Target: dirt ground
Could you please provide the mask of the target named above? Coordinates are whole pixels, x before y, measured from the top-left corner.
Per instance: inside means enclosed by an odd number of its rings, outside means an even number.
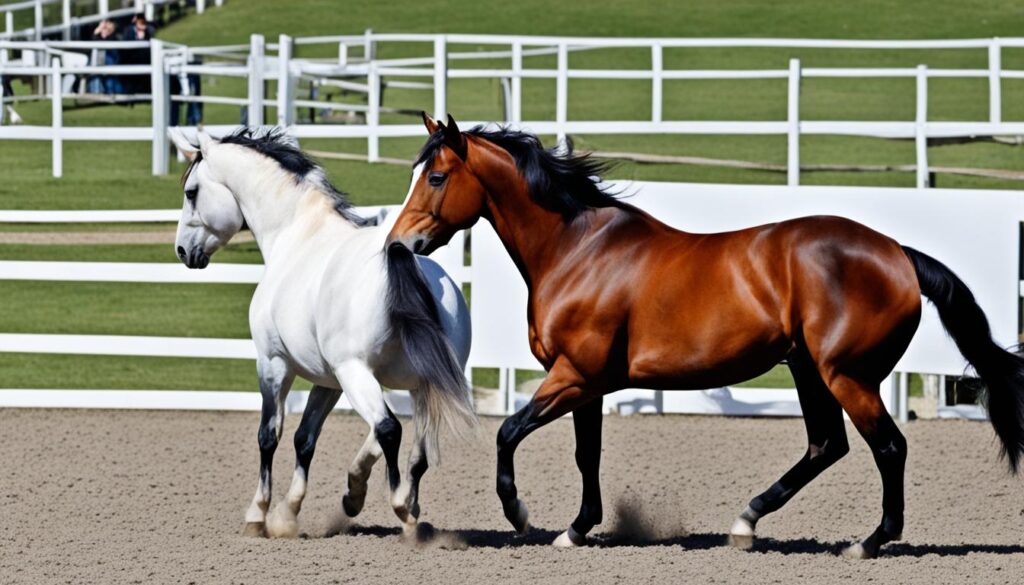
[[[255,487],[257,474],[256,413],[139,412],[0,410],[0,583],[498,583],[793,583],[1021,583],[1024,578],[1024,480],[1011,478],[998,460],[988,424],[956,421],[916,421],[903,427],[909,443],[906,541],[888,546],[882,559],[855,562],[835,556],[844,544],[871,531],[880,517],[880,483],[868,450],[858,436],[851,436],[852,453],[804,491],[782,511],[762,521],[754,550],[746,552],[727,547],[724,534],[750,497],[773,482],[805,449],[802,421],[668,416],[606,417],[602,474],[606,518],[590,547],[562,551],[547,544],[576,516],[580,483],[573,460],[572,424],[564,419],[532,435],[519,450],[517,471],[520,493],[530,507],[533,531],[525,537],[512,536],[494,493],[494,435],[500,420],[484,419],[478,442],[445,445],[443,464],[423,478],[421,520],[434,526],[434,536],[414,545],[399,535],[398,521],[386,504],[381,465],[375,470],[365,511],[350,527],[339,520],[344,473],[367,431],[361,419],[337,413],[328,420],[311,470],[310,492],[300,518],[304,538],[292,540],[247,539],[240,535],[244,511]],[[281,497],[290,481],[294,452],[288,439],[278,451],[274,490]],[[287,419],[287,437],[297,426],[297,417]]]

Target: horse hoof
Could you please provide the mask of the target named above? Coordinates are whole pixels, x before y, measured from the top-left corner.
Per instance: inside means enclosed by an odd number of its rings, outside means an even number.
[[[557,548],[575,548],[583,546],[586,544],[586,536],[578,534],[571,527],[562,533],[553,541],[552,545]]]
[[[529,531],[528,510],[522,500],[517,499],[515,505],[516,506],[514,511],[508,518],[515,530],[520,535],[524,535]]]
[[[735,521],[731,528],[728,540],[730,545],[743,550],[748,550],[752,548],[755,535],[755,529],[752,523],[741,515]]]
[[[269,536],[275,538],[295,538],[298,534],[298,522],[296,516],[286,504],[282,503],[276,506],[266,518],[266,531]]]
[[[844,558],[857,559],[870,559],[875,557],[875,555],[870,553],[861,543],[856,543],[846,548],[842,551],[842,555]]]
[[[349,518],[354,518],[360,513],[363,506],[363,502],[356,504],[350,496],[349,494],[344,494],[342,501],[342,506],[345,513]]]
[[[749,550],[753,547],[754,535],[730,534],[728,538],[729,545],[741,550]]]
[[[265,538],[268,536],[264,522],[246,522],[243,528],[242,534],[244,537],[257,538]]]

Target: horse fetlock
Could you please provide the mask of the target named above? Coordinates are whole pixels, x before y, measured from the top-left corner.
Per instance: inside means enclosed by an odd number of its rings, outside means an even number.
[[[522,535],[529,531],[529,515],[527,507],[520,499],[516,498],[507,505],[503,506],[506,517],[518,534]]]

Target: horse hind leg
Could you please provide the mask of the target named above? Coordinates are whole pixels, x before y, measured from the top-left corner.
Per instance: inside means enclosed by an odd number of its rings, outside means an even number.
[[[353,408],[371,427],[371,435],[376,439],[376,443],[385,460],[387,477],[392,499],[401,482],[401,475],[398,465],[398,457],[402,432],[401,424],[388,407],[384,399],[381,387],[367,364],[360,360],[348,360],[335,368],[335,374],[344,389]],[[359,495],[352,490],[352,475],[350,472],[350,493],[342,500],[346,512],[350,517],[362,507],[356,505]],[[395,513],[405,523],[409,523],[408,512],[404,506],[394,506]],[[365,499],[365,483],[355,486],[363,490],[361,497]],[[368,461],[367,474],[374,461]]]
[[[883,514],[881,522],[874,532],[862,541],[851,545],[843,551],[843,555],[850,558],[873,558],[877,556],[882,545],[902,538],[904,522],[904,473],[907,450],[906,440],[884,407],[877,385],[869,385],[847,376],[838,376],[831,385],[834,392],[855,426],[870,447],[877,467],[881,475],[883,490]]]
[[[296,453],[296,464],[291,485],[284,501],[279,503],[266,518],[266,530],[270,536],[294,538],[298,533],[298,524],[297,517],[306,494],[309,469],[317,441],[325,421],[341,396],[341,390],[315,386],[311,391],[300,425],[295,434],[294,441]]]
[[[354,518],[362,511],[367,493],[368,481],[373,467],[384,453],[377,441],[373,428],[371,429],[352,463],[348,472],[347,485],[347,491],[342,499],[343,510],[348,517]]]
[[[803,348],[796,348],[789,357],[789,366],[795,381],[807,431],[808,447],[801,459],[773,485],[752,500],[731,527],[729,541],[735,546],[746,549],[751,547],[754,541],[756,524],[764,516],[780,509],[806,485],[847,453],[849,449],[841,407],[826,385],[811,358]]]

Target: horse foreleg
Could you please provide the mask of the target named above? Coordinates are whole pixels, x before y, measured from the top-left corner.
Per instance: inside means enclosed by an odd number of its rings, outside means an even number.
[[[284,414],[284,403],[295,376],[282,358],[259,359],[257,363],[262,401],[262,412],[258,435],[258,440],[260,451],[260,468],[256,493],[246,513],[243,534],[247,536],[267,536],[265,521],[271,498],[271,473],[273,458],[283,430]]]
[[[551,369],[541,386],[527,405],[504,421],[499,430],[497,438],[497,493],[502,503],[504,514],[516,531],[522,534],[528,530],[528,511],[524,503],[518,498],[515,484],[514,455],[519,443],[535,430],[593,400],[595,396],[582,390],[580,377],[566,360],[558,360]]]
[[[573,411],[573,417],[576,445],[575,459],[582,478],[582,499],[579,514],[567,530],[557,537],[553,544],[558,547],[571,547],[585,544],[587,535],[594,526],[602,521],[603,513],[599,475],[601,448],[601,435],[603,419],[603,401],[599,398]]]
[[[300,511],[306,492],[309,468],[318,438],[325,420],[341,396],[341,390],[314,386],[310,394],[300,425],[295,434],[294,441],[296,453],[296,465],[291,485],[284,501],[279,503],[266,518],[266,529],[270,536],[279,537],[295,537],[298,532],[297,515]]]

